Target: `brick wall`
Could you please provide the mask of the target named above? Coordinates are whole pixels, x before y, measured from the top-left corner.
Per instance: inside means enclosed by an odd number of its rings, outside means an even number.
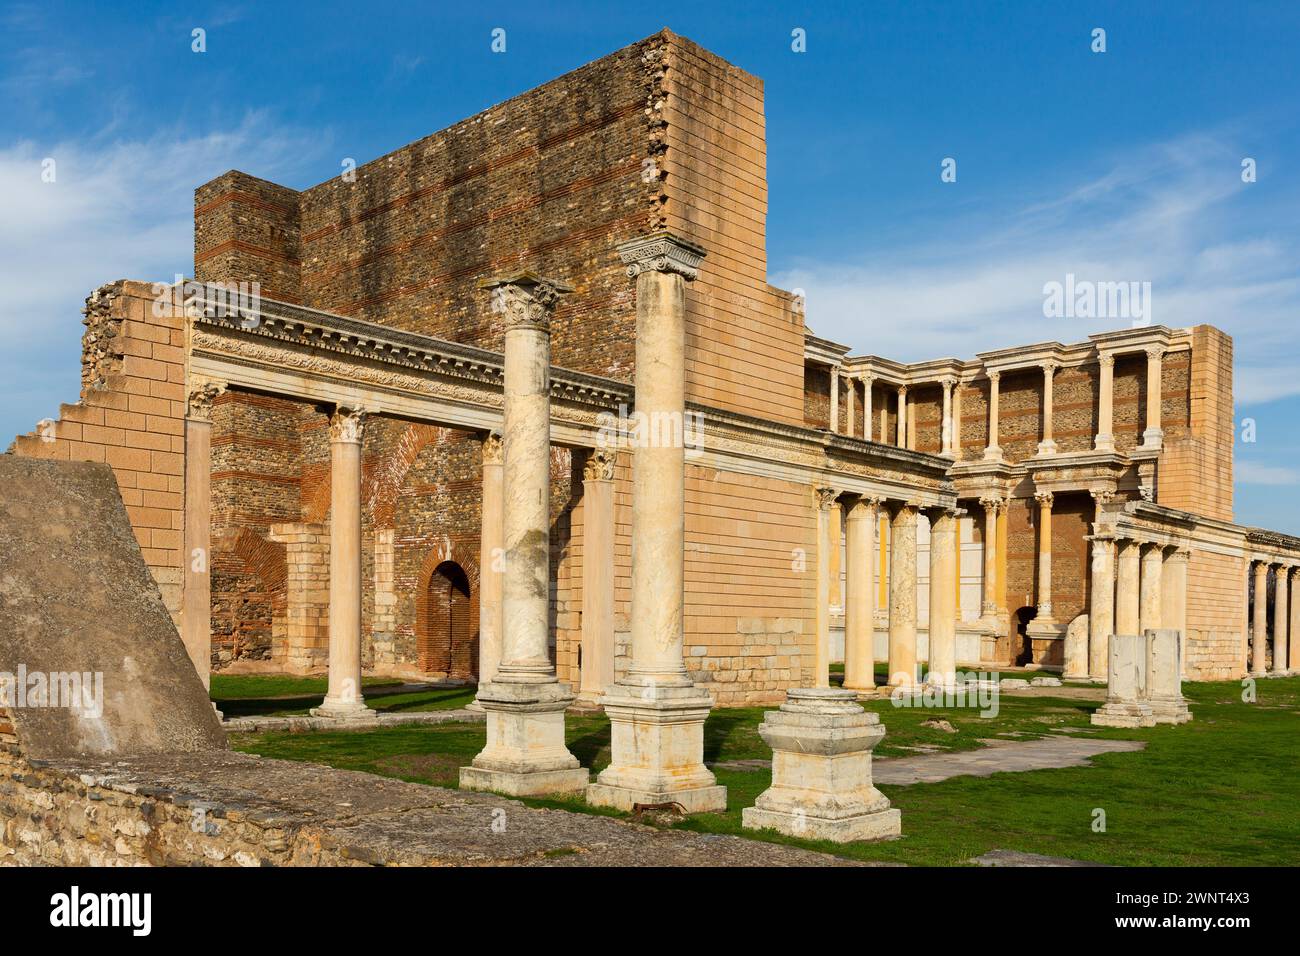
[[[183,476],[185,399],[183,318],[168,305],[160,316],[154,314],[154,293],[148,283],[122,280],[99,287],[86,301],[83,343],[83,385],[79,402],[61,405],[59,418],[41,423],[33,432],[17,437],[9,451],[18,455],[48,459],[104,462],[111,465],[141,550],[174,620],[179,619],[182,581]]]
[[[1232,398],[1232,339],[1214,327],[1202,325],[1193,328],[1193,350],[1187,366],[1166,362],[1163,414],[1173,421],[1186,421],[1186,428],[1166,426],[1166,437],[1159,468],[1158,500],[1161,504],[1224,520],[1232,520],[1233,510],[1232,462],[1234,433]],[[1183,399],[1180,386],[1184,378],[1187,383],[1187,400]]]

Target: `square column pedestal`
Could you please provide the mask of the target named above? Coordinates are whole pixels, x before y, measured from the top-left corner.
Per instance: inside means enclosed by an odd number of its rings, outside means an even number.
[[[800,838],[843,842],[897,838],[901,833],[901,815],[872,784],[872,751],[886,733],[876,713],[866,712],[855,700],[855,692],[836,689],[789,689],[786,702],[776,711],[768,711],[758,733],[773,750],[772,785],[741,816],[746,829],[769,829]]]
[[[1147,689],[1147,640],[1143,635],[1115,634],[1110,636],[1109,647],[1108,690],[1106,702],[1091,715],[1090,722],[1095,725],[1128,728],[1155,726],[1156,721],[1151,705],[1146,699]]]
[[[584,790],[589,780],[589,773],[568,750],[565,743],[564,711],[574,699],[566,684],[552,682],[492,682],[480,687],[477,699],[486,714],[486,745],[469,766],[460,768],[459,786],[463,789],[489,791],[515,796],[528,796]]]
[[[1181,691],[1181,632],[1175,629],[1155,629],[1146,631],[1144,636],[1147,648],[1147,692],[1146,699],[1157,723],[1180,724],[1188,722],[1192,719],[1192,714]]]
[[[726,789],[702,763],[704,723],[714,703],[711,695],[691,685],[633,684],[615,683],[601,700],[611,723],[611,751],[615,759],[586,790],[587,803],[630,811],[638,804],[678,803],[688,813],[726,810]]]

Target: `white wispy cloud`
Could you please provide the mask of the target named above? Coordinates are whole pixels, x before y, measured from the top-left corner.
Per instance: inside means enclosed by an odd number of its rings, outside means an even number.
[[[1238,484],[1273,486],[1294,486],[1300,483],[1300,472],[1291,467],[1271,465],[1247,460],[1237,460],[1234,466],[1234,479]]]
[[[1300,243],[1290,229],[1300,207],[1294,191],[1256,205],[1249,190],[1265,187],[1240,180],[1240,156],[1222,136],[1198,134],[1126,152],[1111,168],[1060,189],[1060,196],[998,211],[977,203],[930,242],[872,251],[861,259],[799,265],[772,276],[775,284],[806,292],[809,324],[817,334],[850,345],[855,353],[873,353],[901,360],[971,356],[980,351],[1042,341],[1078,342],[1091,333],[1124,326],[1124,320],[1047,319],[1043,314],[1043,286],[1072,274],[1079,280],[1152,283],[1152,322],[1177,327],[1211,323],[1234,335],[1238,405],[1300,395],[1299,352],[1293,331],[1300,308]]]
[[[144,139],[122,139],[103,133],[84,140],[50,144],[22,141],[0,146],[0,196],[4,196],[0,225],[0,248],[5,248],[6,268],[0,271],[0,330],[9,346],[0,360],[7,400],[0,414],[0,448],[14,431],[25,431],[38,419],[57,411],[57,401],[75,400],[79,382],[80,309],[87,294],[99,285],[120,278],[170,281],[174,274],[193,272],[193,188],[233,167],[271,179],[292,176],[327,144],[320,138],[279,127],[265,114],[251,114],[231,129],[191,135],[160,134]],[[54,182],[41,180],[46,160],[54,160]]]

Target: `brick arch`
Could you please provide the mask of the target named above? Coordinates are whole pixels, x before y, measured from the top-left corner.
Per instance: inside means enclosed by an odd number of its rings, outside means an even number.
[[[419,666],[423,671],[444,673],[451,679],[472,680],[477,678],[478,666],[480,568],[476,556],[466,544],[445,538],[426,555],[419,572],[415,594],[415,631]],[[447,574],[448,565],[462,571],[468,591],[463,606],[453,606],[438,592],[450,578]],[[448,615],[455,615],[459,625],[451,625]]]
[[[390,528],[394,526],[396,502],[408,473],[426,446],[435,442],[443,442],[453,435],[453,430],[443,427],[413,422],[406,428],[397,441],[392,452],[373,467],[368,475],[363,477],[363,492],[364,506],[376,528]]]
[[[284,544],[267,540],[250,528],[243,528],[236,534],[227,537],[214,548],[213,571],[223,564],[229,573],[238,571],[256,578],[267,596],[271,615],[271,656],[274,661],[282,652],[285,635],[287,602],[287,569]],[[236,619],[232,608],[230,615],[232,637],[244,621]],[[238,639],[231,651],[238,655]]]

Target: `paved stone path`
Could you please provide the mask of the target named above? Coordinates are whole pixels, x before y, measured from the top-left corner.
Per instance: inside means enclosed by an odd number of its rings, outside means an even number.
[[[901,758],[880,758],[873,761],[873,781],[877,784],[900,785],[937,782],[961,775],[988,776],[998,772],[1016,772],[1087,765],[1089,758],[1103,753],[1139,751],[1146,745],[1140,741],[1091,739],[1057,735],[1029,741],[986,739],[984,748],[972,751],[944,752]],[[751,759],[722,762],[712,765],[723,769],[750,770],[771,768],[771,761]]]

